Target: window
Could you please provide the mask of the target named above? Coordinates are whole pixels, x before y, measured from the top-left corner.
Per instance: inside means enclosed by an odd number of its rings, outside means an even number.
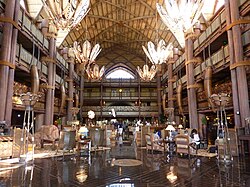
[[[108,74],[106,78],[112,78],[110,79],[114,78],[112,79],[120,78],[127,79],[131,78],[129,79],[134,79],[134,76],[130,73],[127,71],[120,69],[118,69],[114,71],[109,74]]]

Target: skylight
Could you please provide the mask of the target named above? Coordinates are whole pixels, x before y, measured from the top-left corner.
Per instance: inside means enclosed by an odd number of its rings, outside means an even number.
[[[134,79],[134,76],[130,73],[126,71],[121,69],[118,69],[114,71],[109,74],[108,74],[106,78],[112,78],[110,79],[114,78],[112,79],[120,78],[127,79],[131,78],[129,79]]]

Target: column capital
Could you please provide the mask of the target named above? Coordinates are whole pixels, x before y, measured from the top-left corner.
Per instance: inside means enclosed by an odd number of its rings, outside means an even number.
[[[45,37],[50,38],[56,38],[57,36],[57,29],[55,25],[54,25],[52,21],[47,20],[49,19],[44,19],[39,21],[38,20],[38,24],[41,29],[41,30]]]

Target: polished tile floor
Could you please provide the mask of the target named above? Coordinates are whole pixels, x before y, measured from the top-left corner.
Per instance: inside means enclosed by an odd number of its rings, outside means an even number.
[[[218,164],[216,158],[198,157],[192,157],[192,158],[176,156],[170,157],[161,153],[147,153],[145,149],[124,143],[122,146],[117,145],[110,150],[92,152],[90,156],[79,157],[78,155],[74,156],[58,157],[42,159],[36,159],[33,165],[16,164],[0,165],[0,187],[15,186],[54,187],[60,186],[71,187],[75,186],[98,187],[164,187],[169,186],[192,187],[229,187],[250,187],[250,162],[249,157],[241,158],[235,157],[232,164],[227,165],[223,164]],[[114,161],[118,159],[137,159],[142,161],[142,165],[136,166],[120,166],[114,165]],[[10,169],[3,169],[8,167]]]

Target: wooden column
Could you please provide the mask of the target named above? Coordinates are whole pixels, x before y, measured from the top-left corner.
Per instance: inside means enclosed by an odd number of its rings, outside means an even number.
[[[7,88],[7,90],[6,104],[5,111],[5,119],[6,123],[8,126],[9,129],[11,125],[12,107],[12,99],[13,93],[14,79],[15,69],[10,67],[9,72]],[[14,65],[15,67],[16,53],[16,47],[17,43],[18,29],[15,27],[13,27],[12,37],[11,44],[11,50],[10,63]],[[19,13],[20,7],[20,2],[18,1],[16,1],[15,8],[14,16],[14,20],[17,24],[18,20]]]
[[[83,111],[82,109],[83,105],[84,99],[83,93],[85,92],[83,92],[84,90],[84,71],[83,73],[81,69],[80,84],[80,122],[83,123],[83,113],[82,115]]]
[[[240,115],[236,114],[240,111],[239,104],[238,89],[237,80],[236,69],[231,69],[231,74],[232,90],[232,94],[234,113],[234,117],[235,125],[236,127],[240,127],[241,125]],[[230,60],[230,64],[234,64],[235,63],[234,48],[233,38],[233,34],[231,29],[227,30],[228,39],[228,43]],[[225,4],[226,20],[227,25],[230,25],[231,23],[230,7],[229,0],[225,0]]]
[[[175,80],[173,78],[173,64],[175,61],[174,59],[170,59],[168,62],[168,71],[167,69],[168,73],[168,108],[172,108],[174,107],[173,92],[173,82],[175,82]]]
[[[245,118],[249,117],[250,115],[249,102],[248,87],[245,66],[241,65],[240,64],[244,63],[242,39],[241,40],[242,34],[239,24],[236,24],[232,26],[232,34],[234,50],[234,54],[235,60],[231,66],[230,64],[230,69],[236,68],[236,71],[238,91],[238,95],[239,99],[238,98],[239,103],[239,107],[240,111],[239,110],[240,119],[241,119],[240,123],[242,127],[246,126],[246,123]],[[239,12],[239,8],[238,1],[233,0],[229,0],[229,2],[227,2],[227,6],[230,7],[231,22],[234,23],[240,19]]]
[[[138,81],[138,104],[139,112],[138,110],[139,114],[138,117],[139,115],[139,121],[141,117],[141,80],[139,76]]]
[[[174,100],[175,98],[173,96],[173,83],[176,81],[173,76],[173,65],[179,57],[179,52],[178,48],[174,48],[173,51],[173,57],[170,61],[169,59],[168,66],[168,108],[174,108]],[[174,114],[174,110],[173,112],[173,116],[170,117],[172,118],[170,119],[175,120]]]
[[[100,87],[101,91],[100,89],[101,95],[100,105],[101,109],[100,114],[101,120],[102,122],[103,116],[103,78],[101,81],[101,89]]]
[[[178,48],[174,48],[173,51],[173,58],[168,61],[168,108],[174,108],[174,104],[173,91],[173,83],[176,81],[173,76],[173,65],[178,58],[179,57],[178,53],[179,54]],[[174,120],[174,117],[173,115],[171,119]],[[174,115],[174,111],[173,114]]]
[[[67,58],[68,57],[67,61],[69,64],[69,75],[67,80],[68,82],[68,91],[69,95],[67,108],[67,119],[68,121],[72,121],[73,117],[71,109],[73,108],[73,97],[74,97],[73,95],[74,91],[73,80],[74,64],[74,54],[73,49],[70,48],[69,47],[67,55],[68,54]]]
[[[158,113],[158,122],[160,125],[160,117],[162,112],[161,107],[162,109],[161,104],[161,73],[159,69],[157,71],[157,78],[156,76],[157,84],[157,99]]]
[[[192,85],[195,85],[194,68],[193,55],[193,51],[194,45],[192,40],[191,37],[187,37],[186,41],[185,42],[185,52],[186,66],[187,84],[188,101],[189,119],[190,127],[198,130],[198,120],[197,105],[196,88]]]
[[[45,112],[44,121],[44,125],[51,125],[53,124],[54,106],[55,85],[56,65],[56,39],[57,31],[56,27],[52,24],[47,20],[43,20],[42,23],[42,32],[49,40],[49,56],[42,59],[47,63],[48,69],[48,83],[46,95]]]
[[[1,100],[0,115],[0,121],[5,121],[5,113],[7,98],[8,81],[10,70],[10,68],[15,68],[15,67],[11,62],[11,56],[14,52],[15,55],[15,53],[12,49],[12,39],[13,27],[12,23],[6,22],[5,21],[3,28],[2,41],[1,45],[0,58],[0,96]],[[8,0],[7,2],[6,0],[5,12],[4,17],[8,18],[12,20],[13,20],[15,10],[16,0]]]

